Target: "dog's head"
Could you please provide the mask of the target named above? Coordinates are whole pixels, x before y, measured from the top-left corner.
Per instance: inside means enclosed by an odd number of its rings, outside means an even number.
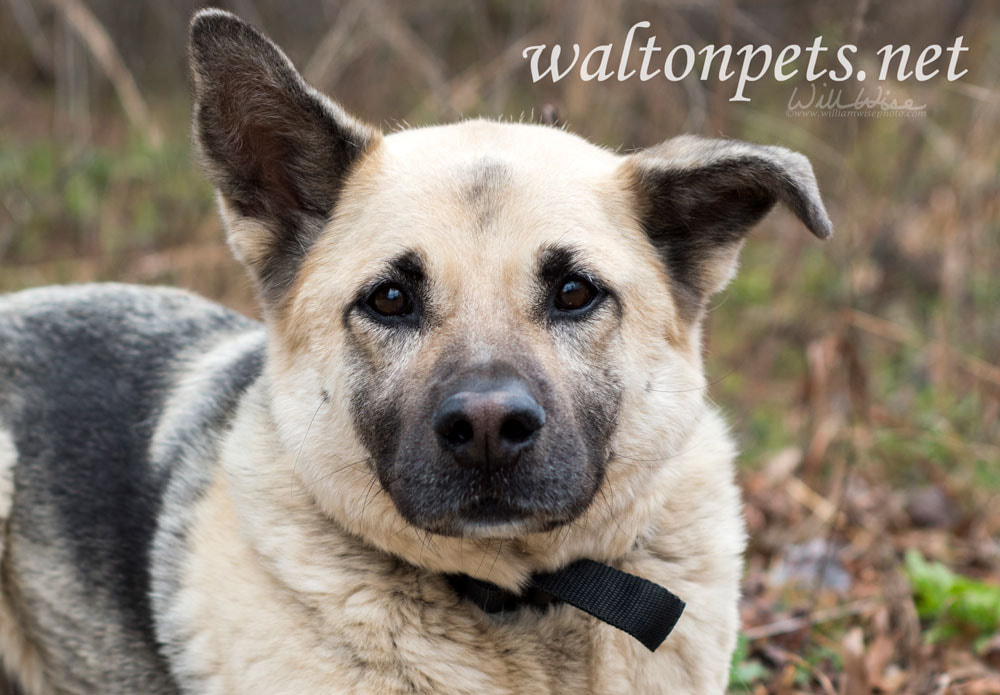
[[[542,536],[587,514],[601,490],[609,490],[619,529],[652,471],[680,445],[698,418],[703,397],[699,326],[707,298],[729,280],[746,233],[780,200],[819,238],[832,232],[806,158],[783,149],[684,136],[639,153],[622,157],[555,128],[477,120],[382,135],[306,85],[281,51],[247,24],[221,11],[198,13],[191,27],[196,139],[219,198],[231,245],[255,283],[270,330],[269,372],[273,417],[300,476],[321,508],[379,546],[407,555],[417,530],[433,534],[433,551],[447,557],[452,539]],[[457,549],[444,569],[468,570]]]

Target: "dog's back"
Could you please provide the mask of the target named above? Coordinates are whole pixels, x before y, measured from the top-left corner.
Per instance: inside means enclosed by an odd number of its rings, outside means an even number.
[[[27,291],[0,299],[0,498],[0,521],[3,525],[2,604],[0,608],[0,650],[8,668],[21,675],[30,691],[89,692],[113,692],[176,693],[156,646],[150,602],[150,554],[162,508],[162,496],[174,472],[178,448],[185,446],[183,432],[158,433],[172,391],[193,362],[215,343],[256,331],[254,322],[182,291],[110,285],[92,285]],[[204,383],[204,390],[241,391],[259,373],[259,354],[253,354],[223,374],[230,384]],[[156,436],[171,443],[154,456],[150,446]],[[216,407],[231,410],[236,399]]]

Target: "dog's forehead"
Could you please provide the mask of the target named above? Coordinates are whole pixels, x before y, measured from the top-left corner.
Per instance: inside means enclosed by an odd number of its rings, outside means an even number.
[[[608,175],[620,165],[620,157],[609,150],[593,145],[581,137],[560,129],[544,126],[483,120],[471,120],[453,124],[403,130],[388,135],[384,141],[384,146],[393,158],[412,164],[415,160],[427,165],[445,169],[478,157],[505,160],[528,171],[531,165],[550,171],[562,169],[571,178]]]
[[[399,193],[411,192],[430,202],[473,206],[506,194],[550,199],[571,196],[578,200],[589,194],[599,194],[610,186],[620,163],[619,157],[576,136],[555,128],[477,120],[450,125],[406,130],[388,136],[382,146],[383,176],[392,180],[392,189]]]
[[[627,188],[620,172],[623,158],[576,136],[552,127],[480,121],[407,130],[389,135],[358,173],[342,199],[340,213],[351,220],[342,227],[348,235],[364,228],[369,246],[404,247],[412,241],[426,248],[456,248],[466,246],[481,252],[487,247],[521,253],[530,253],[561,238],[576,246],[599,244],[610,229],[630,227],[631,206]]]

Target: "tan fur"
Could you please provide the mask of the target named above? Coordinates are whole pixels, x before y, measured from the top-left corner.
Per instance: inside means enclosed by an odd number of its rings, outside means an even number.
[[[9,516],[13,500],[14,488],[14,470],[18,455],[12,435],[4,428],[2,420],[0,420],[0,523],[4,523]],[[0,553],[3,548],[3,539],[0,537]]]
[[[25,637],[12,608],[4,587],[4,594],[0,599],[0,652],[4,666],[9,673],[17,674],[18,682],[25,688],[25,692],[31,695],[50,695],[55,692],[48,686],[44,674],[42,661],[35,647]],[[6,586],[6,571],[0,568],[0,585]]]
[[[52,691],[46,684],[41,660],[34,646],[25,637],[13,610],[10,594],[13,588],[9,579],[5,549],[7,543],[8,527],[7,520],[10,514],[14,491],[13,474],[18,455],[13,439],[0,420],[0,655],[3,665],[9,673],[16,673],[23,686],[33,695],[49,695]]]

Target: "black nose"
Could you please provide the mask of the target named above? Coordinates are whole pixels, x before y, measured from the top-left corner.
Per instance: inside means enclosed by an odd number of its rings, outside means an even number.
[[[493,469],[514,465],[522,451],[530,446],[545,422],[545,411],[531,395],[526,385],[516,378],[502,381],[478,380],[464,384],[442,400],[433,415],[432,425],[443,447],[452,453],[460,465],[484,469]]]

